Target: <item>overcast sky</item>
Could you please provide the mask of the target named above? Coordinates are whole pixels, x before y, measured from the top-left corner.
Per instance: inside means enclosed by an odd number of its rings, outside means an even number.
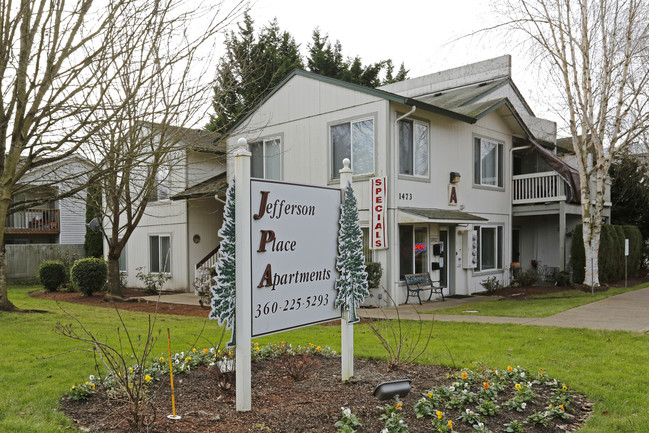
[[[300,0],[255,0],[251,13],[257,30],[277,16],[280,29],[289,31],[301,46],[304,54],[310,41],[313,30],[317,27],[332,40],[340,40],[345,56],[360,56],[365,64],[391,58],[396,66],[404,62],[411,78],[507,54],[512,55],[514,81],[528,101],[537,116],[557,121],[556,115],[547,110],[548,103],[539,93],[538,78],[530,61],[525,55],[517,52],[515,44],[495,34],[491,36],[482,34],[461,38],[493,24],[498,20],[490,5],[491,0],[416,0],[397,2],[354,0],[328,0],[315,2]]]

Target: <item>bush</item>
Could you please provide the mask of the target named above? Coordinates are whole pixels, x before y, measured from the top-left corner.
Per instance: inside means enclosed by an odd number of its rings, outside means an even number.
[[[585,277],[585,252],[583,242],[583,228],[582,224],[578,224],[575,228],[572,239],[571,248],[571,265],[573,272],[573,282],[581,285]]]
[[[625,239],[629,239],[629,255],[627,260],[628,262],[628,274],[631,276],[636,276],[641,264],[643,242],[642,235],[638,227],[629,225],[622,226],[624,231]]]
[[[71,269],[71,278],[73,282],[85,295],[90,296],[95,292],[101,290],[106,284],[108,268],[106,263],[103,259],[95,258],[88,258],[77,261]]]
[[[66,271],[64,263],[60,261],[45,261],[40,264],[38,272],[39,279],[47,291],[56,291],[62,284],[66,282]]]
[[[378,288],[380,285],[380,280],[382,276],[382,268],[381,263],[377,262],[365,262],[366,267],[366,271],[368,275],[368,288]]]
[[[532,286],[539,281],[539,276],[537,270],[533,268],[529,268],[524,271],[520,271],[516,273],[513,279],[513,283],[521,287],[527,287]]]
[[[495,275],[494,277],[490,277],[485,280],[483,280],[480,284],[487,292],[487,293],[491,294],[495,293],[498,289],[502,288],[502,286],[500,282]]]

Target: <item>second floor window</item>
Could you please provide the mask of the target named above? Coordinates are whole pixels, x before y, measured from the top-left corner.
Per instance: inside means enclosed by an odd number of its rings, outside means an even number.
[[[374,123],[373,119],[366,119],[357,121],[347,122],[331,126],[330,130],[331,142],[331,147],[332,169],[331,178],[339,178],[339,170],[343,168],[342,162],[344,158],[349,158],[351,162],[351,167],[355,175],[370,174],[374,173]]]
[[[251,163],[251,177],[276,180],[281,180],[281,141],[279,137],[275,137],[250,144],[250,150],[252,154]]]
[[[503,187],[503,144],[495,141],[478,137],[474,137],[474,184],[484,186]]]
[[[161,164],[155,174],[155,183],[151,192],[150,196],[149,201],[152,202],[169,199],[170,193],[170,170],[168,166],[164,164]]]
[[[428,125],[417,121],[407,120],[401,120],[398,125],[399,141],[399,173],[405,175],[424,176],[428,176],[429,154],[429,140]]]

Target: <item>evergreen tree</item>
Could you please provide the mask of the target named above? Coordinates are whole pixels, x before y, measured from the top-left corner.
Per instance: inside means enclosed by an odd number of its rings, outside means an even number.
[[[226,37],[225,43],[226,53],[221,59],[217,74],[213,104],[214,113],[207,127],[209,130],[222,132],[226,130],[258,102],[293,69],[304,68],[298,46],[289,33],[280,29],[276,19],[272,21],[255,36],[254,22],[247,11],[238,27],[238,32],[231,31]]]
[[[216,265],[216,270],[215,285],[211,287],[212,295],[212,309],[209,318],[218,320],[219,326],[225,325],[228,329],[232,329],[232,336],[229,344],[233,345],[235,341],[235,308],[236,304],[235,289],[236,285],[235,238],[235,186],[234,178],[227,190],[222,226],[218,233],[222,240],[220,246],[218,259]]]
[[[347,187],[341,213],[338,246],[339,253],[336,263],[336,268],[339,272],[339,277],[336,281],[335,287],[338,291],[335,302],[335,308],[341,307],[350,312],[349,323],[354,323],[359,321],[356,315],[356,308],[369,294],[365,262],[362,250],[362,231],[359,224],[357,204],[351,184],[350,182]]]
[[[102,200],[101,187],[97,185],[90,185],[87,190],[86,203],[86,223],[88,223],[95,218],[101,218]],[[101,231],[94,231],[86,228],[84,246],[86,257],[94,257],[99,258],[103,257],[103,236]]]

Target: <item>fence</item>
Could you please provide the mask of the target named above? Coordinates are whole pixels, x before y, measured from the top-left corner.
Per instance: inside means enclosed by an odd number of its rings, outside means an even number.
[[[7,280],[31,280],[37,277],[39,264],[46,260],[60,260],[66,255],[81,258],[85,257],[84,244],[63,245],[53,244],[9,244],[5,245],[6,253],[7,275]]]

